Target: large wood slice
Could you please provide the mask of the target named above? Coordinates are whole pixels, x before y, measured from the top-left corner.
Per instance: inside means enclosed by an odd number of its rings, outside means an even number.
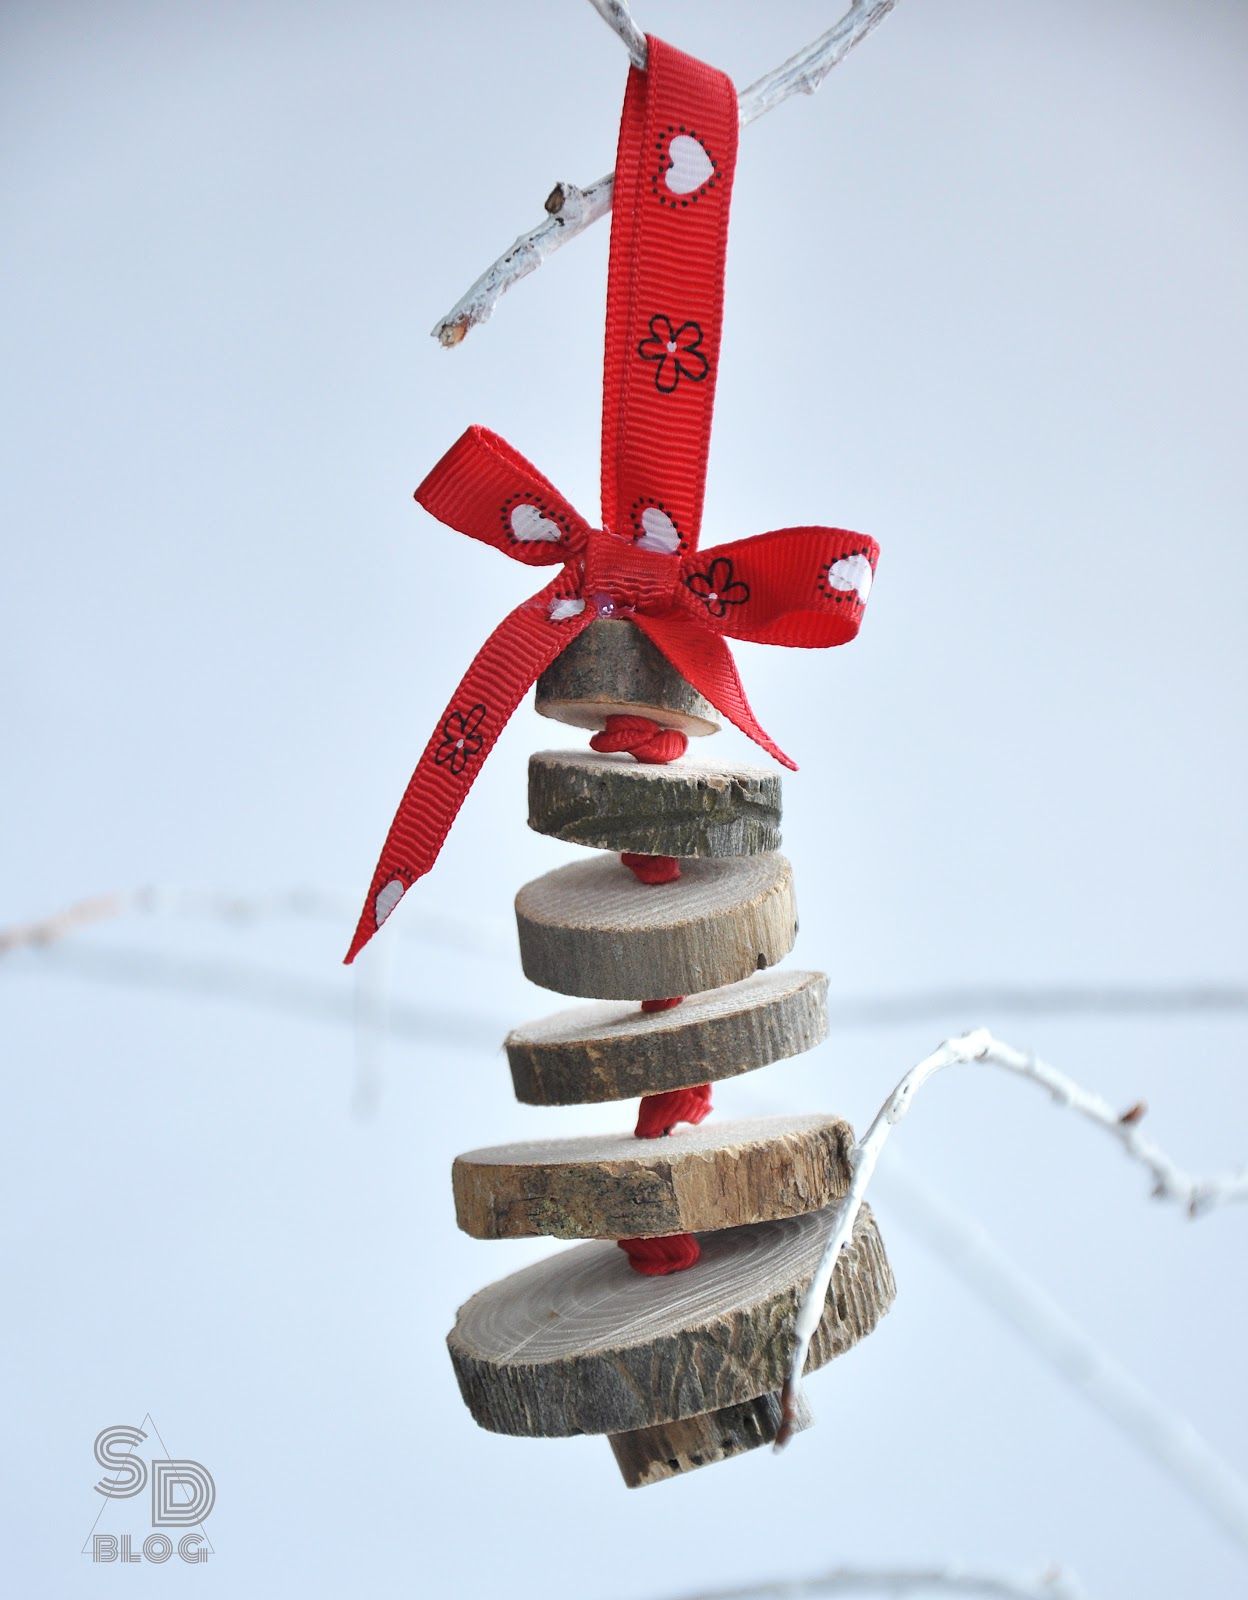
[[[578,727],[601,729],[609,715],[629,713],[649,717],[661,725],[698,737],[716,732],[720,725],[716,711],[676,670],[641,631],[627,620],[598,618],[538,677],[534,706],[540,714]]]
[[[600,755],[593,752],[540,752],[529,761],[529,826],[536,831],[574,843],[610,850],[685,857],[753,854],[777,849],[780,841],[781,786],[778,774],[753,766],[735,767],[683,760],[663,765],[636,762],[628,755]]]
[[[571,1246],[484,1289],[463,1306],[447,1342],[465,1401],[478,1424],[493,1431],[512,1435],[551,1436],[630,1431],[739,1404],[781,1388],[799,1300],[810,1281],[831,1225],[826,1211],[699,1235],[703,1258],[690,1270],[655,1279],[636,1274],[617,1245],[606,1240]],[[894,1283],[871,1212],[865,1207],[836,1269],[806,1370],[812,1370],[841,1354],[872,1330],[895,1296]]]
[[[609,1442],[627,1487],[643,1487],[774,1442],[783,1419],[779,1394],[766,1394],[744,1403],[693,1417],[609,1436]],[[798,1395],[793,1433],[810,1427],[813,1420],[803,1397]]]
[[[474,1237],[493,1239],[548,1235],[560,1238],[610,1239],[663,1236],[788,1217],[822,1208],[847,1191],[853,1133],[844,1121],[825,1114],[805,1114],[710,1122],[655,1139],[638,1139],[630,1133],[517,1143],[472,1151],[455,1158],[452,1179],[459,1227]]]
[[[521,888],[515,903],[523,971],[532,981],[565,994],[608,999],[653,999],[699,992],[733,982],[777,963],[792,947],[798,926],[791,868],[783,856],[773,853],[760,856],[694,859],[683,864],[681,878],[666,884],[642,885],[615,855],[602,855],[555,870]]]
[[[763,973],[709,992],[690,995],[680,1006],[660,1012],[644,1013],[635,1004],[599,1003],[571,1008],[513,1030],[504,1041],[517,1099],[532,1105],[566,1105],[626,1099],[732,1077],[813,1048],[828,1035],[825,974],[784,968]]]

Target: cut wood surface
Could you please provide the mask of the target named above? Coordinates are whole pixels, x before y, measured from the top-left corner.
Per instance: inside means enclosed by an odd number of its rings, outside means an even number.
[[[660,1012],[643,1013],[636,1005],[611,1002],[577,1006],[519,1027],[508,1034],[505,1044],[517,1099],[532,1105],[565,1105],[619,1100],[730,1078],[813,1048],[828,1035],[825,974],[778,968],[705,993],[691,994],[680,1006]]]
[[[798,926],[791,868],[782,855],[771,853],[757,856],[694,859],[684,863],[680,879],[660,885],[641,884],[615,855],[602,855],[557,869],[523,887],[515,901],[522,968],[531,981],[565,994],[608,999],[654,999],[699,992],[733,982],[777,963],[792,947]]]
[[[609,850],[684,857],[745,855],[775,850],[780,842],[781,786],[779,775],[759,767],[681,760],[668,764],[639,763],[627,755],[602,755],[592,752],[540,752],[529,761],[529,826],[535,831],[571,842]]]
[[[480,1426],[512,1435],[551,1436],[628,1431],[736,1405],[781,1388],[799,1301],[810,1281],[827,1235],[827,1212],[701,1234],[702,1259],[692,1269],[656,1279],[634,1273],[618,1245],[605,1241],[573,1245],[486,1288],[464,1304],[447,1342],[465,1402]],[[873,1218],[864,1206],[849,1244],[839,1259],[806,1369],[810,1371],[841,1354],[873,1329],[894,1298],[894,1283]]]
[[[767,1394],[743,1403],[693,1417],[609,1436],[609,1441],[627,1487],[643,1487],[774,1442],[782,1418],[778,1394]],[[803,1431],[814,1422],[804,1401],[800,1399],[792,1432]]]
[[[708,1122],[657,1139],[637,1139],[632,1132],[510,1144],[472,1151],[455,1158],[452,1179],[459,1227],[474,1237],[493,1239],[546,1235],[562,1238],[612,1239],[659,1236],[727,1227],[797,1215],[822,1208],[847,1191],[852,1131],[842,1119],[820,1113]]]
[[[609,715],[625,713],[649,717],[661,725],[698,737],[716,732],[720,725],[717,711],[673,668],[660,651],[628,620],[598,618],[538,677],[534,705],[539,714],[579,727],[600,729]]]

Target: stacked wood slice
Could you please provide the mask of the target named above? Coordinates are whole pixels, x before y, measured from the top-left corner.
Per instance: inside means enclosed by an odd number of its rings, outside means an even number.
[[[589,1239],[485,1288],[462,1307],[448,1342],[465,1401],[477,1423],[496,1432],[545,1437],[606,1433],[627,1484],[639,1487],[774,1441],[795,1315],[828,1233],[824,1209],[847,1189],[852,1131],[835,1115],[810,1114],[703,1123],[651,1139],[625,1133],[508,1145],[465,1153],[454,1162],[453,1183],[459,1225],[474,1237]],[[529,824],[537,831],[607,852],[548,873],[520,890],[516,905],[523,970],[542,987],[596,1001],[513,1030],[505,1044],[518,1099],[553,1106],[671,1094],[742,1074],[807,1050],[827,1034],[824,975],[776,968],[798,932],[792,873],[779,844],[780,784],[769,771],[686,760],[654,765],[620,754],[546,752],[530,759]],[[599,618],[538,681],[537,708],[561,721],[593,729],[624,713],[695,736],[716,731],[716,714],[629,622]],[[839,1356],[872,1329],[893,1300],[894,1284],[873,1217],[865,1208],[833,1278],[807,1370]],[[689,1269],[647,1277],[617,1245],[689,1235],[696,1239]],[[679,878],[643,883],[619,858],[623,854],[679,858]],[[642,1006],[684,996],[663,1010]]]

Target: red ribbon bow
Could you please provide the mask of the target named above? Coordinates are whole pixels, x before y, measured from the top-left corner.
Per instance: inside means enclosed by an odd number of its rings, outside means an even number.
[[[445,524],[528,565],[559,565],[555,579],[504,619],[479,651],[425,748],[391,825],[348,956],[351,962],[416,879],[429,871],[477,773],[517,704],[543,670],[598,616],[627,617],[721,714],[787,767],[795,765],[758,726],[724,638],[799,647],[838,646],[857,634],[879,553],[874,540],[845,530],[809,526],[781,530],[698,551],[698,542],[722,319],[723,271],[737,136],[737,97],[729,78],[651,37],[646,70],[630,70],[618,146],[607,297],[602,464],[603,528],[592,528],[530,463],[486,428],[469,428],[415,491],[418,502]]]

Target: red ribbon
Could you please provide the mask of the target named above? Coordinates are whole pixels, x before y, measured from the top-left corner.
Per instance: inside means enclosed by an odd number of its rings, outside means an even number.
[[[352,962],[414,881],[429,871],[472,783],[512,712],[537,677],[597,616],[627,617],[722,715],[787,767],[795,765],[757,724],[725,639],[804,647],[838,646],[856,635],[879,554],[874,540],[845,530],[811,527],[785,529],[699,551],[698,544],[722,321],[723,273],[737,141],[737,96],[728,77],[651,37],[646,70],[630,70],[618,144],[607,297],[602,450],[602,529],[590,526],[540,473],[496,434],[474,426],[456,442],[416,491],[416,500],[443,523],[526,564],[559,566],[553,581],[502,621],[476,656],[425,747],[390,828],[347,959]]]

